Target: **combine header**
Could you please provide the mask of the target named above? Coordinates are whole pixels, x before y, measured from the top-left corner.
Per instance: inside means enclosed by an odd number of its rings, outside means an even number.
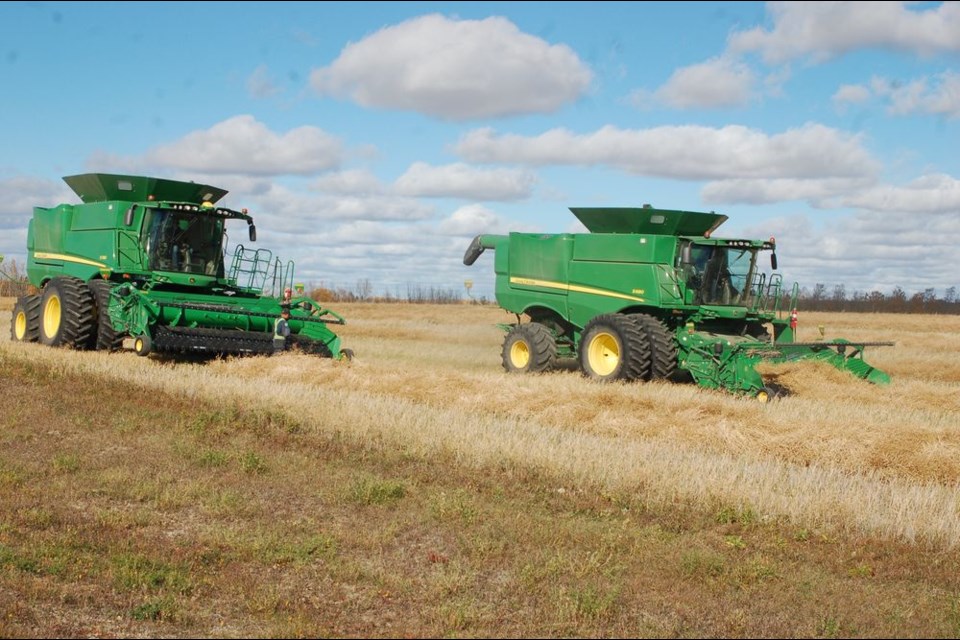
[[[227,223],[236,220],[247,223],[249,242],[256,242],[256,227],[246,209],[235,211],[214,204],[228,192],[211,186],[156,178],[103,174],[85,174],[63,178],[83,202],[49,208],[35,207],[27,238],[27,276],[40,293],[18,297],[13,313],[11,331],[13,340],[84,349],[117,350],[126,342],[141,356],[154,351],[181,354],[272,354],[275,323],[284,307],[290,308],[290,334],[285,344],[318,355],[338,358],[351,356],[328,325],[345,323],[342,317],[304,296],[300,288],[293,296],[293,262],[283,263],[266,249],[250,250],[238,244],[231,259],[226,257]]]
[[[893,344],[889,342],[852,342],[845,340],[796,342],[796,309],[799,287],[794,283],[787,302],[780,274],[766,274],[757,260],[762,252],[769,252],[772,271],[777,269],[775,240],[716,239],[712,234],[728,217],[720,214],[656,209],[646,205],[642,208],[576,208],[570,209],[591,233],[482,235],[475,237],[464,255],[464,265],[472,265],[486,249],[495,249],[496,298],[501,307],[517,315],[517,323],[500,325],[507,332],[502,349],[503,367],[510,372],[538,372],[552,368],[559,358],[577,358],[584,374],[600,380],[648,380],[672,378],[678,370],[687,372],[699,385],[768,400],[777,391],[764,383],[756,368],[757,363],[820,360],[874,383],[889,383],[889,377],[862,360],[865,347]],[[525,314],[532,320],[523,324],[519,315]]]

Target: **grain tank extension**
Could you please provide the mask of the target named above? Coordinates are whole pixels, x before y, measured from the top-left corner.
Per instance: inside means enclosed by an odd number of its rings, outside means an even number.
[[[590,233],[482,235],[475,237],[464,255],[464,264],[472,265],[486,249],[494,249],[495,293],[500,307],[517,315],[517,323],[500,325],[507,332],[502,347],[503,366],[509,372],[536,372],[551,369],[559,358],[576,358],[583,373],[599,380],[646,380],[674,378],[678,372],[687,372],[700,386],[753,396],[764,402],[777,392],[765,384],[755,367],[760,361],[822,360],[873,383],[889,383],[889,376],[866,363],[861,355],[867,346],[892,345],[888,342],[852,342],[842,339],[798,343],[792,317],[800,288],[794,284],[787,300],[780,273],[766,273],[760,255],[767,253],[772,271],[776,270],[775,240],[721,239],[712,235],[728,216],[711,213],[655,209],[647,205],[641,208],[571,208]],[[521,323],[521,313],[531,319]]]
[[[83,349],[118,350],[126,344],[142,356],[154,351],[178,354],[268,354],[274,351],[274,326],[283,305],[290,307],[290,334],[285,345],[318,355],[339,358],[351,355],[328,325],[344,324],[343,318],[293,289],[293,262],[283,263],[266,249],[251,250],[238,243],[231,257],[227,257],[227,227],[236,221],[245,224],[250,243],[256,240],[255,224],[246,209],[237,211],[215,205],[228,192],[208,185],[155,178],[107,174],[83,174],[63,178],[83,203],[34,208],[27,235],[27,276],[39,293],[17,298],[10,331],[14,340]]]

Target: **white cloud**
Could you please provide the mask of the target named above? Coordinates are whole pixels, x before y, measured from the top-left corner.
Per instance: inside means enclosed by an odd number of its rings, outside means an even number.
[[[155,147],[139,158],[96,158],[97,163],[108,163],[112,166],[148,167],[214,174],[241,174],[259,176],[292,175],[310,175],[338,166],[343,154],[342,144],[339,139],[316,127],[302,126],[280,134],[273,131],[250,115],[238,115],[216,124],[209,129],[190,133],[177,141]]]
[[[390,26],[345,47],[332,65],[311,72],[311,84],[320,94],[347,97],[366,107],[410,110],[449,120],[462,120],[554,111],[581,96],[593,80],[591,71],[570,48],[564,45],[552,45],[537,37],[523,33],[507,18],[493,17],[482,20],[454,20],[433,13]]]
[[[606,165],[619,168],[630,173],[687,180],[749,178],[845,178],[870,176],[878,170],[878,162],[862,147],[860,137],[817,124],[808,124],[776,135],[737,125],[714,128],[699,126],[667,126],[642,130],[624,130],[609,125],[591,134],[575,134],[565,129],[554,129],[533,137],[509,134],[498,135],[490,128],[474,130],[464,135],[456,146],[456,153],[473,162],[508,162],[533,164]]]
[[[960,180],[945,174],[924,175],[904,186],[880,185],[839,198],[839,206],[850,207],[868,211],[896,214],[947,214],[960,218]]]
[[[862,212],[852,217],[836,219],[816,228],[807,217],[801,216],[768,220],[763,226],[747,230],[746,235],[753,237],[776,236],[780,268],[788,287],[795,281],[810,290],[817,284],[825,284],[829,295],[835,285],[844,285],[848,295],[856,291],[863,293],[876,290],[889,294],[898,285],[908,292],[922,291],[939,283],[956,283],[955,259],[955,239],[960,233],[960,216],[930,216],[921,218],[893,213]]]
[[[874,97],[878,97],[887,100],[887,112],[893,115],[927,114],[955,118],[960,117],[960,73],[947,71],[930,77],[923,77],[906,82],[893,80],[880,76],[873,76],[867,84],[855,85],[842,85],[833,96],[834,102],[840,105],[847,103],[863,103]]]
[[[278,94],[280,89],[270,75],[266,65],[260,64],[252,73],[248,78],[246,82],[247,91],[253,98],[266,98]]]
[[[0,255],[3,259],[0,263],[0,270],[10,275],[24,272],[27,264],[26,252],[26,245],[27,231],[25,226],[16,228],[4,229],[0,236]],[[0,278],[5,277],[0,273]]]
[[[463,265],[462,258],[473,235],[497,230],[475,226],[459,226],[469,220],[469,216],[455,214],[439,223],[358,220],[317,225],[300,233],[291,230],[264,236],[261,245],[274,249],[284,262],[289,259],[295,262],[297,279],[313,286],[321,285],[333,288],[354,289],[361,280],[369,280],[377,296],[385,292],[401,297],[406,295],[410,287],[422,287],[462,292],[463,280],[470,279],[476,282],[475,295],[488,295],[492,292],[493,270],[488,264],[473,270]],[[507,225],[491,213],[501,229]],[[482,215],[475,224],[490,219]],[[458,218],[457,223],[449,223],[454,217]]]
[[[705,185],[701,194],[704,202],[712,204],[765,204],[795,200],[806,200],[816,208],[829,209],[849,208],[863,211],[913,216],[917,215],[960,214],[960,180],[945,174],[931,174],[922,176],[903,186],[877,184],[873,178],[825,178],[809,180],[778,179],[772,180],[730,180],[711,182]]]
[[[845,104],[849,103],[856,104],[861,104],[867,102],[871,96],[871,92],[868,87],[861,85],[843,85],[832,95],[832,100],[838,104]]]
[[[253,211],[267,212],[271,225],[280,230],[300,234],[307,234],[319,228],[323,228],[337,222],[354,220],[407,221],[427,219],[434,214],[434,208],[415,199],[387,194],[341,194],[330,195],[310,193],[274,183],[269,189],[252,197],[253,205],[246,205]],[[258,215],[258,231],[261,226]]]
[[[63,203],[74,204],[81,201],[63,181],[53,181],[27,176],[15,176],[0,179],[0,229],[9,229],[21,226],[25,227],[28,220],[32,217],[33,206],[50,207]]]
[[[312,188],[326,193],[363,195],[378,194],[384,192],[384,186],[370,171],[363,169],[355,169],[325,174],[319,177],[310,184]]]
[[[896,115],[905,115],[913,113],[924,113],[955,118],[960,117],[960,73],[948,71],[938,75],[931,79],[922,78],[906,83],[896,83],[883,78],[874,78],[873,85],[877,94],[889,99],[889,113]]]
[[[497,214],[491,210],[478,204],[473,204],[459,208],[447,218],[440,222],[438,229],[442,235],[472,237],[479,234],[496,233],[506,231],[503,227],[503,222]]]
[[[324,243],[331,246],[362,245],[381,245],[414,244],[424,236],[420,225],[408,225],[384,223],[380,221],[362,220],[355,220],[340,225],[327,234]]]
[[[917,7],[918,3],[857,0],[852,2],[768,2],[767,7],[773,21],[771,30],[760,27],[733,33],[729,40],[729,49],[735,52],[759,51],[767,62],[776,64],[807,56],[816,61],[824,61],[858,48],[877,47],[926,55],[960,50],[960,3],[947,2],[927,8]]]
[[[525,170],[501,168],[495,169],[481,169],[461,163],[442,166],[433,166],[423,162],[415,162],[395,183],[396,191],[402,195],[430,197],[454,197],[485,201],[506,201],[524,199],[530,197],[536,178],[532,173]]]
[[[816,206],[821,206],[825,199],[869,187],[875,182],[871,176],[862,178],[817,178],[805,180],[788,178],[772,179],[733,179],[709,182],[702,188],[701,197],[706,204],[765,204],[795,200],[807,201]]]
[[[654,97],[659,101],[669,106],[682,109],[693,108],[711,108],[740,106],[746,104],[752,96],[756,79],[754,73],[742,62],[726,57],[717,57],[704,62],[676,70],[664,85],[654,93]]]

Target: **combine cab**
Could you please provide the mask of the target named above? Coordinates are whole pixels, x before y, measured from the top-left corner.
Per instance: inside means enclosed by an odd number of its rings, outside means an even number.
[[[13,313],[11,332],[13,340],[84,349],[116,350],[128,345],[142,356],[152,352],[213,355],[274,353],[274,325],[283,307],[290,307],[289,335],[281,345],[336,359],[351,355],[328,325],[345,323],[343,318],[298,292],[293,296],[293,262],[283,263],[266,249],[250,250],[239,244],[231,257],[226,257],[227,225],[233,221],[246,222],[250,243],[256,240],[256,228],[247,210],[236,211],[215,205],[228,192],[205,185],[153,178],[103,174],[85,174],[63,178],[83,202],[48,208],[36,207],[28,229],[27,278],[41,293],[18,298]]]
[[[518,322],[501,326],[507,331],[502,350],[503,367],[511,372],[536,372],[551,369],[559,358],[577,358],[583,373],[600,380],[647,380],[672,378],[677,371],[687,372],[699,385],[768,400],[776,391],[765,384],[755,367],[761,361],[823,360],[874,383],[889,383],[889,376],[867,364],[862,357],[865,347],[893,344],[845,341],[796,342],[796,305],[799,288],[795,283],[787,301],[780,274],[765,272],[759,257],[768,251],[771,269],[776,270],[775,241],[713,238],[713,232],[728,218],[722,214],[643,208],[571,208],[590,234],[535,234],[483,235],[475,237],[464,255],[464,264],[471,266],[486,249],[495,249],[496,298],[501,307],[517,315]],[[532,321],[521,324],[519,314],[526,314]]]

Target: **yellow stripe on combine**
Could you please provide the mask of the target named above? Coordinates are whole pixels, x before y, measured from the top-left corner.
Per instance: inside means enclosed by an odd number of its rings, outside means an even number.
[[[645,302],[645,299],[616,292],[588,287],[551,281],[545,281],[536,279],[517,277],[510,277],[510,283],[515,284],[541,287],[597,295],[622,299],[639,302]]]
[[[103,268],[108,268],[105,264],[69,255],[40,252],[35,252],[34,257],[37,259],[58,260],[88,265]]]

